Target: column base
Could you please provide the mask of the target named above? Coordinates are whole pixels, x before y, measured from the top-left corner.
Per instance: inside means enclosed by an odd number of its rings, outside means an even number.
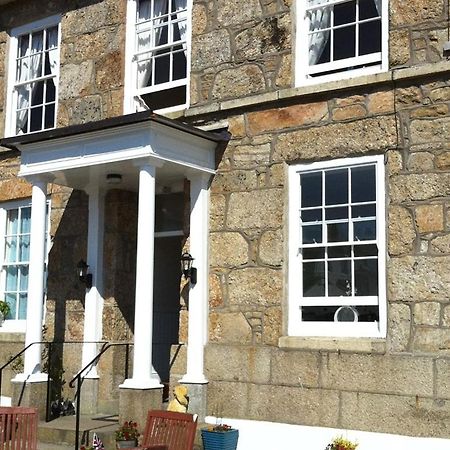
[[[155,409],[162,409],[162,400],[163,390],[162,386],[160,387],[148,389],[137,389],[128,387],[124,388],[125,382],[124,385],[120,386],[119,395],[119,423],[130,420],[137,422],[141,429],[145,426],[148,410]]]
[[[189,401],[188,412],[192,414],[197,414],[199,423],[203,422],[207,414],[207,394],[208,384],[196,384],[184,382],[179,381],[188,388]]]
[[[34,407],[38,409],[39,420],[45,420],[46,414],[47,384],[47,379],[44,381],[27,381],[29,380],[23,381],[17,380],[17,376],[12,382],[13,389],[12,404],[14,406],[23,406]],[[43,376],[47,374],[39,374]]]

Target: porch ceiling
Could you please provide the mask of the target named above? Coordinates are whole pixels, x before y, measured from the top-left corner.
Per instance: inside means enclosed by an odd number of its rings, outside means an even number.
[[[0,145],[21,151],[21,165],[19,175],[31,179],[35,177],[43,176],[56,183],[83,190],[93,184],[103,187],[114,187],[130,190],[138,190],[138,166],[144,162],[154,165],[156,169],[156,179],[159,186],[170,186],[192,172],[202,172],[211,174],[215,172],[215,150],[226,142],[226,137],[212,133],[205,132],[178,122],[147,112],[143,112],[76,126],[63,128],[22,136],[18,136],[1,140]],[[120,174],[122,178],[121,183],[114,185],[107,184],[107,174]]]

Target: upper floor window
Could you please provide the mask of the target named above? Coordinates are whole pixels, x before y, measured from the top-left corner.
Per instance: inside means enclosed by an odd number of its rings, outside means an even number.
[[[10,329],[10,324],[16,321],[24,321],[27,315],[28,283],[30,248],[31,216],[31,205],[29,200],[10,202],[0,205],[0,229],[2,241],[0,248],[0,298],[5,300],[10,305],[10,314],[6,317],[5,328],[6,330]]]
[[[375,72],[387,69],[387,27],[388,21],[387,0],[298,0],[303,6],[298,18],[297,29],[297,85],[308,81],[333,79]]]
[[[289,250],[289,335],[365,336],[378,337],[385,334],[386,312],[385,273],[385,224],[384,169],[383,156],[358,158],[291,166],[289,177]]]
[[[128,15],[133,17],[133,36],[129,36],[129,40],[133,39],[134,43],[132,53],[131,97],[135,100],[142,100],[151,110],[169,110],[186,106],[188,101],[187,94],[189,58],[190,28],[190,8],[187,0],[132,0]]]
[[[8,112],[7,117],[8,123],[6,128],[8,135],[15,135],[39,131],[54,128],[56,123],[57,96],[59,72],[59,52],[60,32],[59,17],[51,17],[28,25],[13,29],[11,35],[10,55],[8,81]]]

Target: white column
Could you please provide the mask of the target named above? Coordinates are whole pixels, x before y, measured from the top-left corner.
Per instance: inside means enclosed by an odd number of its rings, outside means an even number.
[[[190,192],[191,204],[190,227],[190,252],[194,259],[193,265],[197,270],[197,281],[195,285],[190,284],[189,299],[187,364],[187,372],[180,381],[185,383],[202,384],[207,382],[204,372],[204,346],[207,340],[208,298],[208,244],[209,192],[208,185],[210,175],[199,174],[190,177]]]
[[[158,388],[162,387],[159,377],[152,369],[152,345],[153,323],[153,287],[154,265],[154,241],[155,209],[155,167],[151,165],[144,165],[140,167],[139,180],[138,222],[137,241],[136,278],[134,339],[133,377],[127,380],[120,386],[121,388],[144,389]]]
[[[92,288],[86,289],[85,300],[84,335],[84,341],[89,343],[83,344],[82,355],[82,368],[95,358],[98,350],[98,345],[92,342],[100,340],[102,335],[102,320],[103,298],[101,293],[103,288],[103,245],[104,223],[104,195],[100,190],[98,185],[85,189],[89,196],[89,210],[88,229],[87,252],[87,263],[89,266],[88,273],[92,274]],[[87,378],[98,378],[97,370],[95,366],[85,374]]]
[[[25,347],[32,343],[42,341],[42,329],[44,294],[45,252],[46,228],[46,194],[47,182],[42,180],[38,180],[33,183],[32,192],[31,227],[30,232],[30,245],[29,268],[28,290],[27,313]],[[24,372],[16,376],[14,381],[40,382],[47,380],[47,374],[41,373],[41,344],[32,345],[25,353],[24,364]]]

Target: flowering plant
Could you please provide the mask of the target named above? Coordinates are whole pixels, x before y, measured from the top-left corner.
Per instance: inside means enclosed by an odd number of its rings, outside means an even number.
[[[137,423],[132,421],[125,421],[119,428],[115,433],[115,437],[116,441],[129,440],[137,440],[140,434],[137,428]]]
[[[346,439],[341,436],[337,437],[335,437],[330,444],[328,444],[325,450],[355,450],[358,445],[358,443],[350,441],[351,440]]]
[[[225,432],[231,430],[232,428],[231,426],[224,424],[218,424],[214,425],[209,425],[207,428],[208,431],[217,432]]]

